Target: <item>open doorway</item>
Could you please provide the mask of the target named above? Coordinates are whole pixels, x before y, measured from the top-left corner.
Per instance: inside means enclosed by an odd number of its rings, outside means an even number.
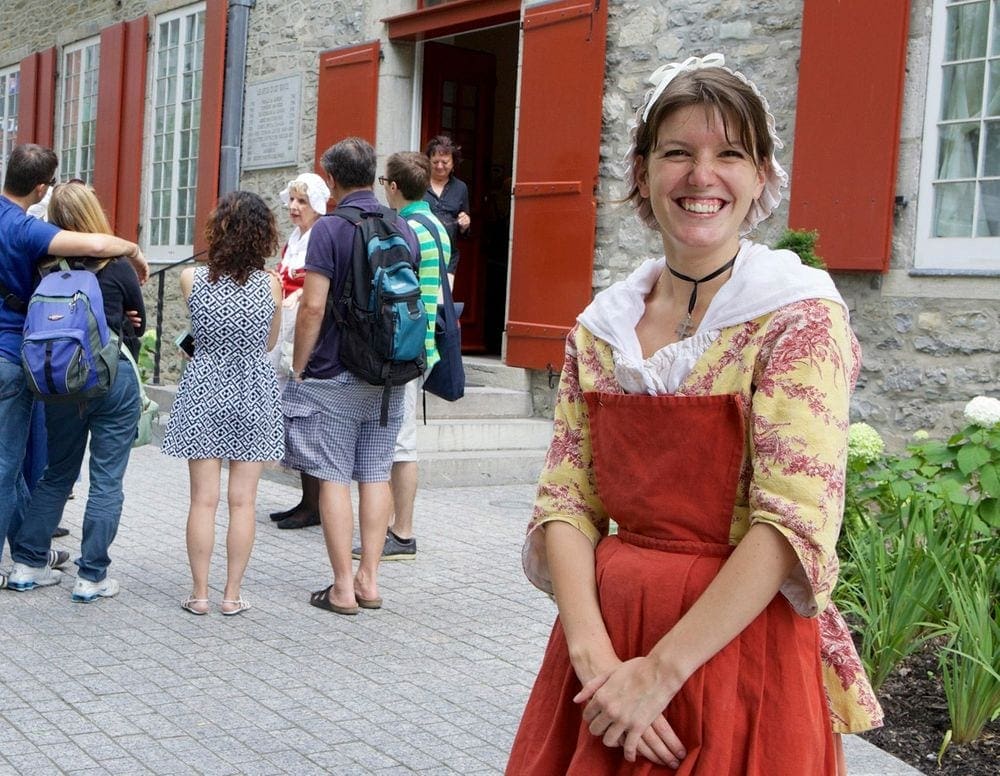
[[[459,238],[460,262],[456,272],[455,299],[466,304],[462,316],[464,352],[500,355],[505,321],[512,175],[514,146],[514,126],[519,32],[517,24],[508,24],[428,42],[424,45],[421,132],[422,148],[433,135],[448,134],[461,148],[462,160],[454,172],[469,188],[471,228],[468,236]]]

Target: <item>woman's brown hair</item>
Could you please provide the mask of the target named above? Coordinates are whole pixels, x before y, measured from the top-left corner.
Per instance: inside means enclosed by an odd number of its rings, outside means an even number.
[[[229,275],[238,285],[243,285],[254,270],[263,270],[266,258],[276,254],[278,247],[278,236],[274,216],[261,197],[251,192],[237,191],[222,196],[209,217],[204,234],[208,245],[208,278],[211,283]]]
[[[52,190],[48,207],[48,219],[50,223],[63,229],[76,232],[89,233],[112,234],[109,222],[97,197],[91,188],[81,181],[55,184]],[[91,259],[82,263],[93,272],[99,272],[111,259]]]

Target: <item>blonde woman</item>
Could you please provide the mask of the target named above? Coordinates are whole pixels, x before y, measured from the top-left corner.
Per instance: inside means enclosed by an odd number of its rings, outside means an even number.
[[[107,394],[79,403],[46,405],[48,465],[33,494],[26,518],[11,545],[14,565],[8,586],[21,591],[60,581],[55,570],[44,569],[49,552],[53,530],[58,526],[67,500],[80,471],[89,436],[90,466],[89,492],[85,510],[77,579],[72,592],[72,600],[85,603],[118,594],[120,584],[108,575],[110,546],[116,536],[123,504],[122,482],[135,436],[140,409],[138,382],[130,362],[122,355],[116,375]],[[139,338],[144,328],[145,312],[138,278],[127,258],[75,259],[71,262],[96,273],[100,285],[108,327],[138,356]],[[51,224],[77,232],[112,234],[96,195],[82,182],[59,184],[53,188],[48,215]],[[139,322],[135,329],[130,316]]]

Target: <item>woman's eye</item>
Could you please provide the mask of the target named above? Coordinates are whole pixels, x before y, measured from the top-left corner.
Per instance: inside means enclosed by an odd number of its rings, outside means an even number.
[[[668,149],[663,152],[663,158],[675,158],[682,157],[687,155],[686,151],[682,149]]]
[[[745,158],[745,154],[742,150],[738,149],[728,149],[722,153],[722,156],[732,158],[736,158],[741,159]]]

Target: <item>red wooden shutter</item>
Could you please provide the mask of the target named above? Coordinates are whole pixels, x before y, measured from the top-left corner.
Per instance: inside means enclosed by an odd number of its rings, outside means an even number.
[[[565,337],[579,313],[592,297],[592,272],[596,222],[595,190],[598,174],[607,19],[607,3],[563,0],[526,9],[523,28],[522,71],[514,194],[513,231],[505,363],[532,368],[561,367]],[[553,144],[553,131],[559,140]]]
[[[325,51],[320,54],[317,106],[315,166],[318,173],[323,174],[320,164],[321,156],[330,146],[346,137],[357,136],[375,144],[378,88],[378,68],[380,57],[380,42],[376,41],[354,46]]]
[[[869,0],[840,0],[836,2],[809,2],[804,7],[789,221],[793,228],[819,230],[818,252],[831,269],[886,271],[890,255],[910,3],[873,3]]]
[[[116,234],[133,241],[138,239],[140,190],[142,177],[143,119],[148,31],[148,17],[143,16],[129,22],[120,23],[102,30],[100,40],[100,64],[98,98],[98,113],[101,117],[96,128],[94,186]]]
[[[20,62],[18,128],[17,140],[18,144],[30,142],[51,148],[54,142],[55,85],[56,71],[56,51],[54,47],[27,56]]]
[[[206,4],[201,106],[198,159],[194,251],[199,252],[207,247],[204,238],[204,226],[218,198],[219,188],[221,136],[227,31],[227,2],[223,0],[208,0]]]

